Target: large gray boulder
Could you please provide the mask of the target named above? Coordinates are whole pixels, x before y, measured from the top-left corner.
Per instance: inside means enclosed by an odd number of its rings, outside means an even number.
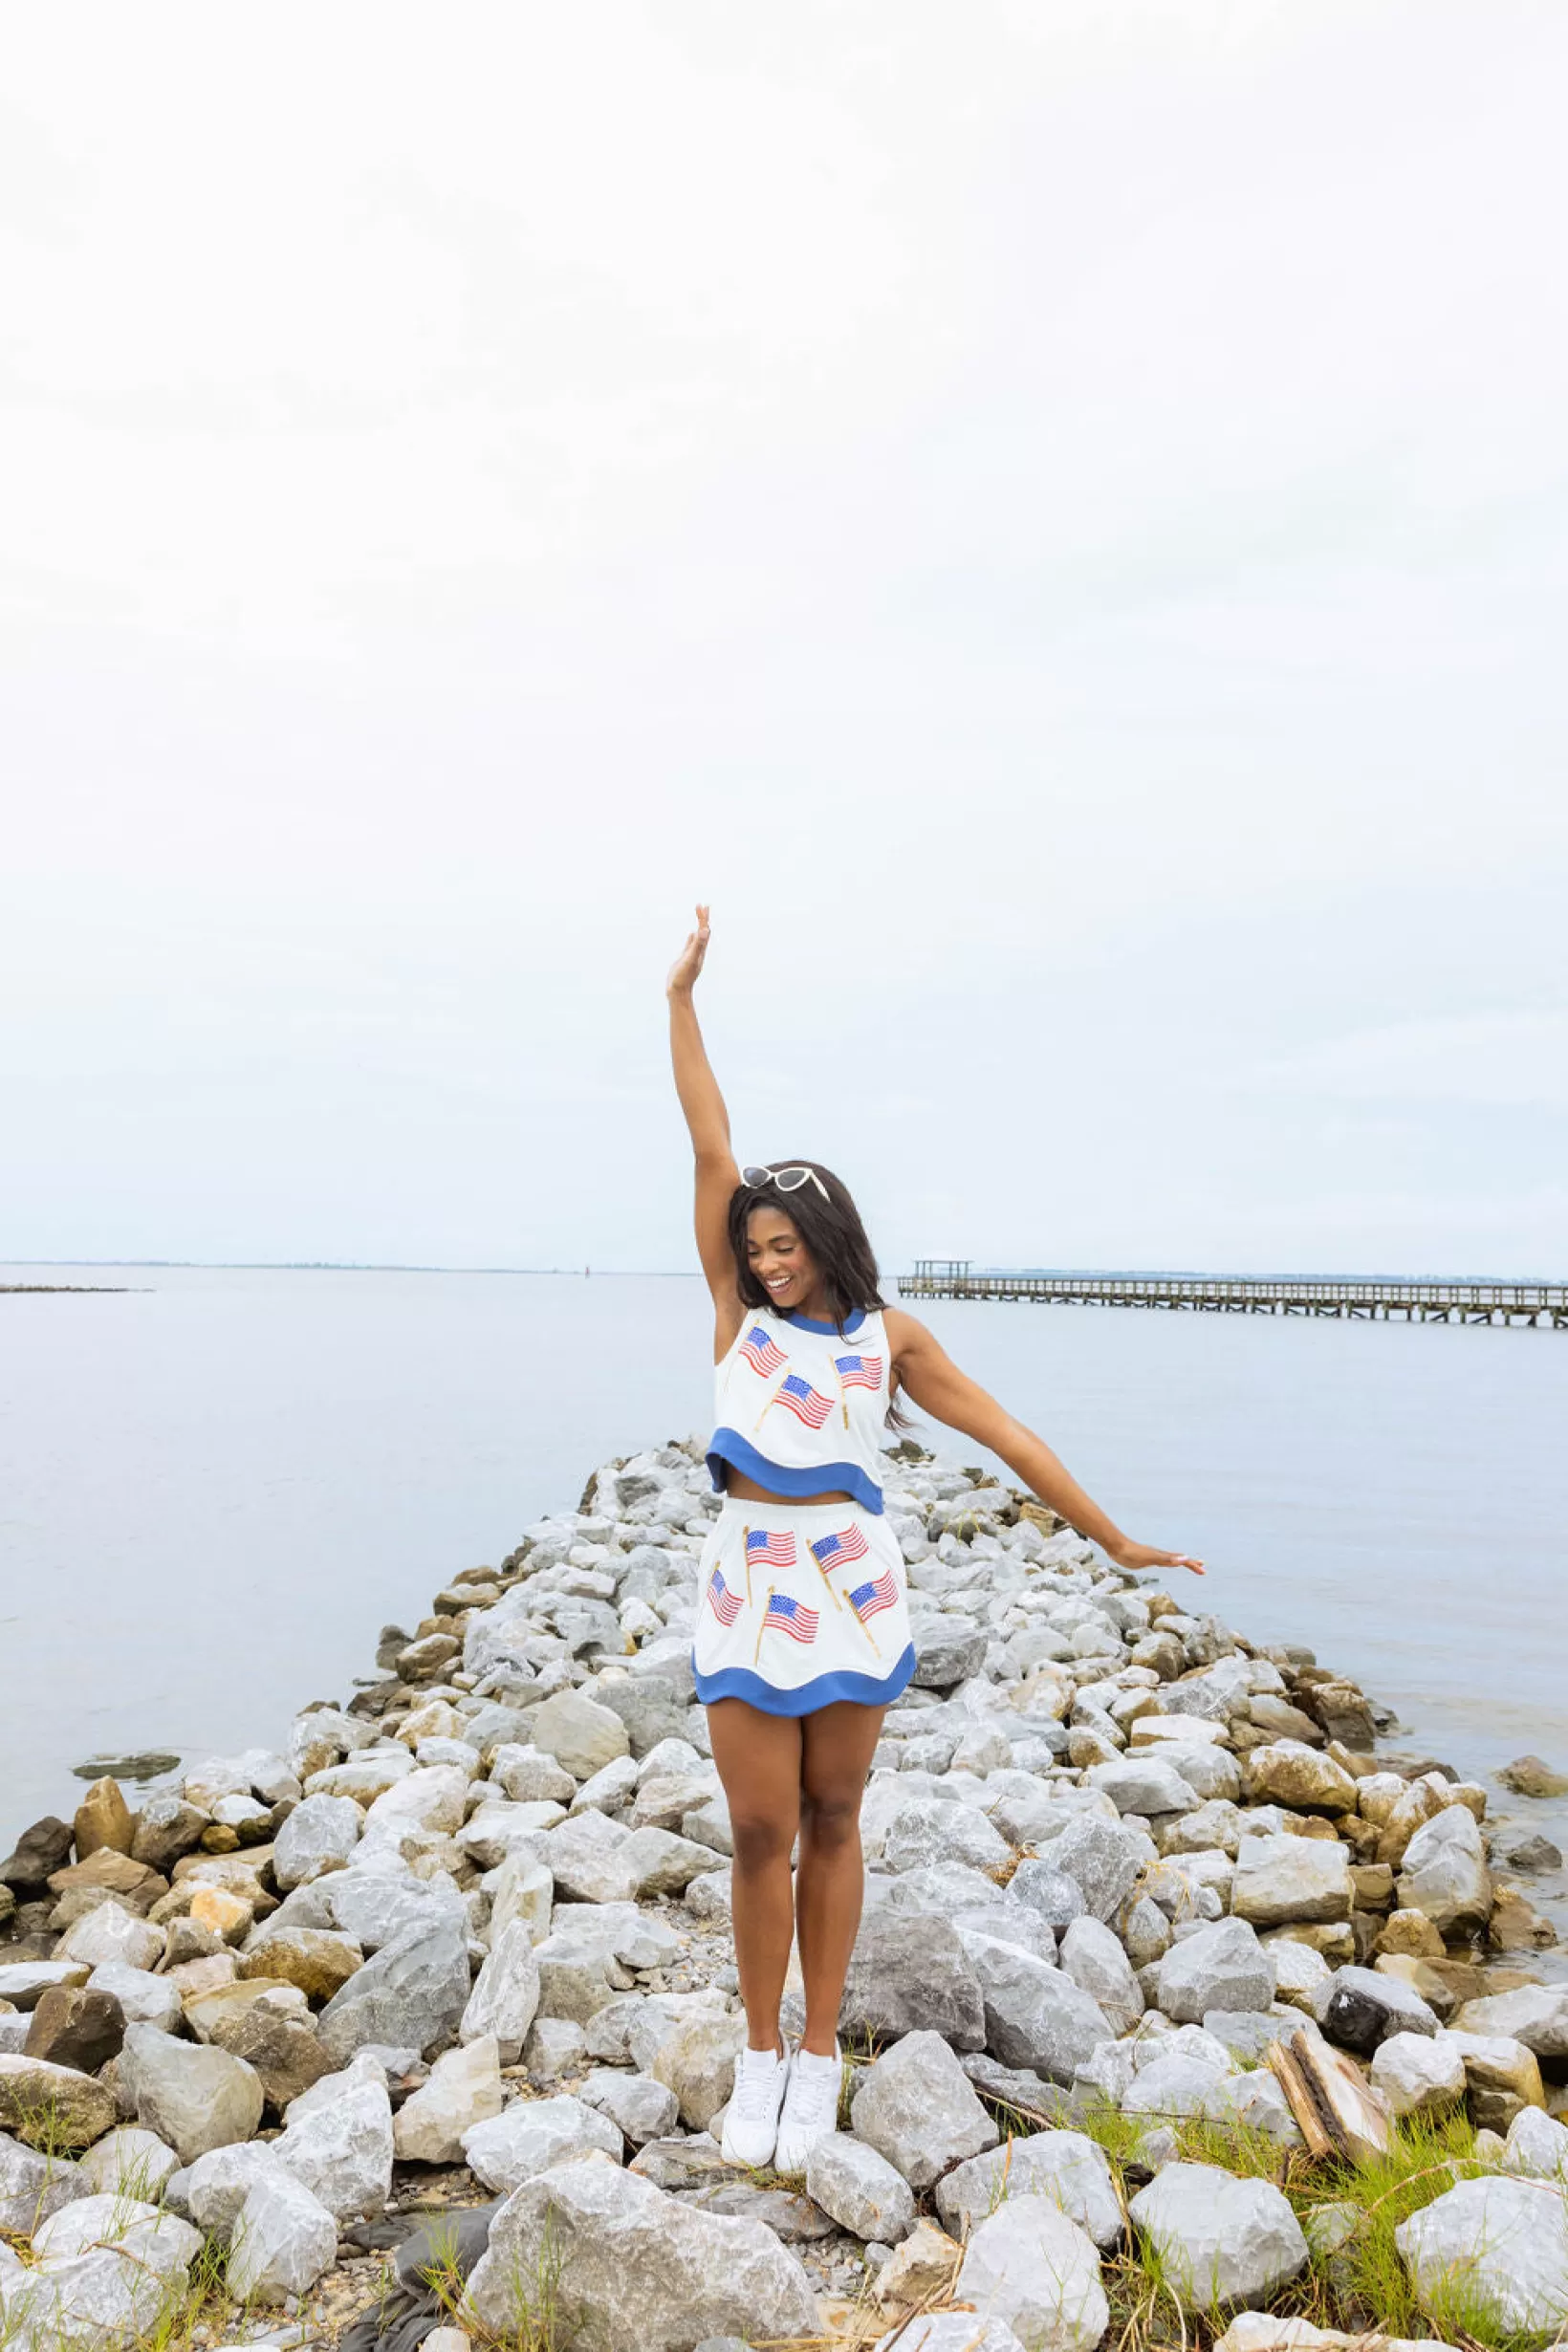
[[[1468,2337],[1481,2325],[1493,2340],[1555,2341],[1568,2317],[1568,2205],[1557,2185],[1493,2174],[1462,2182],[1415,2212],[1395,2231],[1395,2242],[1423,2310],[1444,2333],[1462,2327]]]
[[[1109,2323],[1109,2304],[1102,2286],[1100,2255],[1089,2236],[1048,2196],[1025,2195],[1010,2198],[973,2230],[954,2289],[955,2299],[972,2304],[975,2326],[990,2319],[1010,2324],[1026,2352],[1094,2352]]]
[[[227,2244],[251,2189],[264,2174],[280,2170],[272,2143],[249,2143],[220,2147],[201,2156],[182,2177],[184,2206],[195,2225],[220,2244]]]
[[[891,2245],[905,2237],[916,2224],[914,2194],[901,2173],[868,2143],[850,2133],[834,2133],[815,2144],[807,2155],[806,2192],[830,2217],[860,2239]]]
[[[449,1877],[429,1882],[414,1879],[397,1867],[357,1867],[333,1874],[319,1884],[319,1899],[328,1917],[322,1922],[349,1936],[365,1953],[375,1953],[413,1933],[454,1922],[462,1927],[466,1921],[460,1893]],[[276,1925],[271,1921],[264,1934]]]
[[[250,2065],[215,2046],[184,2042],[149,2025],[129,2028],[116,2069],[121,2100],[140,2124],[174,2149],[185,2167],[211,2149],[251,2139],[259,2125],[265,2102],[261,2079]]]
[[[1077,1917],[1089,1915],[1089,1906],[1079,1882],[1047,1859],[1030,1857],[1021,1862],[1009,1884],[1008,1893],[1055,1931],[1064,1930]]]
[[[345,1863],[361,1838],[365,1817],[363,1809],[351,1797],[320,1794],[305,1797],[292,1812],[277,1834],[273,1850],[273,1871],[278,1886],[286,1891],[313,1881]]]
[[[1071,1878],[1080,1889],[1086,1910],[1097,1919],[1109,1920],[1128,1895],[1143,1865],[1148,1844],[1139,1832],[1097,1815],[1086,1814],[1067,1825],[1049,1844],[1039,1862]],[[1016,1876],[1021,1878],[1032,1866],[1025,1862]],[[1021,1899],[1030,1900],[1023,1887],[1018,1888]]]
[[[495,2336],[515,2339],[538,2314],[548,2273],[550,2296],[580,2352],[687,2352],[706,2337],[785,2338],[812,2335],[817,2327],[816,2297],[801,2263],[759,2222],[709,2214],[683,2204],[638,2175],[594,2159],[553,2168],[516,2190],[492,2224],[488,2251],[471,2275],[468,2293],[477,2319]]]
[[[981,1986],[985,2011],[986,2047],[1006,2065],[1032,2070],[1066,2085],[1100,2043],[1116,2038],[1116,2029],[1095,1999],[1057,1969],[1014,1946],[971,1934],[966,1944]]]
[[[476,1980],[460,2023],[460,2037],[464,2042],[494,2038],[502,2066],[517,2064],[527,2035],[540,2005],[540,1971],[530,1928],[521,1919],[513,1921],[496,1937]]]
[[[904,2037],[861,2074],[854,2099],[850,2123],[856,2136],[873,2147],[917,2190],[929,2188],[951,2165],[996,2144],[1000,2133],[947,2045],[937,2034],[920,2030]]]
[[[1244,1836],[1238,1847],[1230,1898],[1231,1914],[1260,1927],[1297,1923],[1331,1923],[1349,1919],[1355,1903],[1349,1850],[1337,1840],[1280,1835]]]
[[[1071,1923],[1062,1934],[1058,1957],[1062,1972],[1097,2002],[1118,2035],[1132,2031],[1146,2007],[1143,1993],[1122,1942],[1107,1925],[1086,1916]]]
[[[1166,1758],[1149,1753],[1136,1753],[1089,1768],[1085,1780],[1110,1797],[1120,1815],[1134,1814],[1145,1817],[1176,1816],[1192,1812],[1200,1801],[1195,1792]]]
[[[301,2115],[298,2101],[291,2108],[286,2129],[272,2149],[278,2163],[304,2186],[338,2221],[381,2213],[390,2192],[394,2150],[392,2112],[385,2082],[362,2078],[357,2081],[345,2080],[329,2099],[322,2096],[330,2078],[313,2086],[309,2110]]]
[[[82,2174],[77,2166],[61,2158],[39,2153],[4,2133],[0,2133],[0,2230],[30,2238],[37,2226],[65,2205],[102,2185]]]
[[[283,2169],[259,2171],[233,2223],[226,2276],[227,2292],[237,2300],[266,2303],[304,2295],[330,2267],[337,2256],[338,2230],[334,2216],[301,2181]]]
[[[1540,2058],[1568,2058],[1568,1984],[1520,1986],[1507,1993],[1483,1997],[1465,2004],[1454,2020],[1457,2029],[1470,2035],[1512,2038]]]
[[[467,1937],[460,1919],[442,1916],[434,1926],[416,1926],[377,1951],[328,2002],[317,2021],[317,2035],[324,2052],[340,2066],[369,2043],[414,2050],[432,2058],[455,2039],[469,1998],[470,1983]]]
[[[617,1757],[629,1753],[630,1739],[620,1715],[575,1688],[566,1688],[547,1698],[533,1718],[533,1745],[552,1756],[580,1783]]]
[[[979,2050],[986,2041],[985,2013],[979,1982],[961,1937],[947,1919],[926,1914],[907,1914],[888,1905],[864,1913],[848,1971],[839,2021],[839,2033],[888,2040],[915,2031],[935,2031],[958,2050]]]
[[[1159,2258],[1166,2280],[1184,2304],[1206,2314],[1231,2303],[1254,2304],[1265,2300],[1306,2267],[1310,2251],[1289,2202],[1274,2184],[1260,2179],[1240,2179],[1212,2165],[1167,2164],[1128,2205],[1134,2227]]]
[[[607,2117],[576,2097],[564,2094],[539,2101],[516,2101],[492,2119],[479,2123],[465,2133],[462,2144],[465,2161],[487,2189],[511,2192],[546,2170],[599,2150],[620,2163],[623,2150],[621,2132]]]
[[[1209,1926],[1172,1945],[1159,1964],[1158,1988],[1160,2011],[1178,2023],[1199,2023],[1208,2010],[1263,2011],[1272,2005],[1274,1989],[1274,1965],[1259,1943],[1255,1929],[1244,1920],[1225,1919]]]
[[[1071,2130],[1053,2130],[1016,2137],[956,2167],[937,2183],[936,2205],[943,2223],[952,2236],[961,2237],[1006,2200],[1019,2196],[1048,2197],[1102,2249],[1114,2247],[1122,2236],[1124,2219],[1105,2150],[1084,2134]]]
[[[1400,1907],[1421,1910],[1445,1936],[1460,1936],[1483,1930],[1491,1915],[1492,1885],[1478,1823],[1465,1806],[1453,1803],[1416,1830],[1405,1851],[1397,1889]]]
[[[980,1871],[1005,1864],[1012,1857],[1012,1848],[985,1816],[969,1805],[931,1797],[913,1797],[894,1816],[883,1840],[882,1861],[887,1871],[898,1872],[943,1863],[957,1863]]]

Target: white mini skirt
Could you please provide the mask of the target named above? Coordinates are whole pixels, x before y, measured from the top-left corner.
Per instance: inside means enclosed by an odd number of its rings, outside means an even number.
[[[916,1663],[909,1630],[904,1566],[897,1540],[883,1518],[854,1502],[799,1505],[726,1497],[702,1552],[692,1661],[697,1697],[706,1704],[735,1697],[768,1713],[800,1716],[843,1700],[877,1707],[893,1701],[907,1686]]]

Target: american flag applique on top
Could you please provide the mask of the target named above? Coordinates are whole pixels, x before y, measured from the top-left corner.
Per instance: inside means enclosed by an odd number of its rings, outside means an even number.
[[[883,1361],[878,1356],[851,1354],[835,1358],[835,1365],[843,1388],[859,1387],[875,1391],[880,1387]]]
[[[789,1596],[771,1594],[768,1601],[763,1630],[775,1629],[785,1632],[799,1643],[809,1644],[816,1638],[820,1613]]]
[[[721,1571],[716,1569],[708,1589],[708,1599],[716,1616],[724,1625],[730,1626],[734,1623],[744,1604],[742,1595],[728,1587]]]
[[[801,1376],[792,1373],[781,1383],[774,1401],[785,1405],[809,1428],[819,1431],[833,1408],[833,1400],[817,1391]]]
[[[743,1339],[738,1353],[760,1376],[770,1377],[785,1367],[788,1358],[760,1325],[753,1325]]]
[[[866,1556],[869,1548],[866,1538],[859,1528],[852,1526],[810,1542],[810,1548],[819,1566],[825,1570]]]
[[[894,1606],[898,1597],[895,1579],[890,1570],[851,1591],[848,1596],[850,1604],[862,1623],[881,1611]]]
[[[795,1566],[796,1558],[795,1535],[790,1531],[779,1532],[757,1529],[749,1531],[746,1539],[747,1564],[773,1568],[787,1568]]]

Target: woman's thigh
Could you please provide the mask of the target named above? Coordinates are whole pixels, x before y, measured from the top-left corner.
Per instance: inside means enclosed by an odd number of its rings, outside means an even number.
[[[809,1809],[826,1815],[857,1815],[886,1710],[842,1701],[802,1718],[803,1747],[800,1775],[802,1799]]]
[[[713,1758],[728,1802],[732,1829],[739,1835],[763,1828],[786,1832],[792,1843],[798,1820],[802,1780],[802,1720],[770,1714],[733,1697],[710,1703],[708,1713]]]

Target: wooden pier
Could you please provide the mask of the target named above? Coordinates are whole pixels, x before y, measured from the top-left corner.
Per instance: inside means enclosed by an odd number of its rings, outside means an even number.
[[[1233,1276],[1176,1274],[1088,1273],[974,1274],[969,1261],[918,1259],[913,1273],[897,1279],[901,1298],[983,1299],[1223,1313],[1292,1315],[1357,1319],[1514,1324],[1568,1329],[1568,1283],[1433,1281],[1350,1277]]]

